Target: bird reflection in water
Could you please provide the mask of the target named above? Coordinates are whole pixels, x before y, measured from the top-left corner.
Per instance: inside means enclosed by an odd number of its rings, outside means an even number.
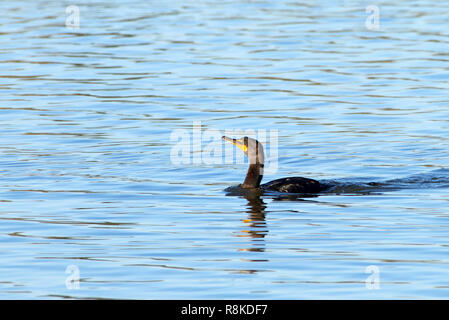
[[[267,205],[263,200],[262,196],[267,197],[273,201],[314,201],[305,199],[306,198],[314,198],[319,196],[313,195],[293,195],[289,194],[265,195],[263,191],[259,190],[247,190],[236,187],[231,187],[227,189],[226,196],[237,196],[240,198],[244,198],[247,200],[246,209],[247,217],[243,219],[244,227],[238,235],[240,237],[247,237],[251,239],[251,246],[247,248],[242,248],[238,251],[251,252],[265,252],[266,242],[265,237],[269,231],[266,221],[266,211]],[[256,255],[241,260],[251,262],[268,262],[269,260]],[[239,269],[237,273],[252,274],[262,271],[267,271],[264,269]]]
[[[260,190],[247,190],[237,187],[231,187],[226,190],[227,191],[226,196],[237,196],[241,198],[245,198],[247,200],[246,209],[247,217],[243,219],[244,227],[239,235],[241,237],[250,237],[252,246],[249,248],[243,248],[238,251],[244,251],[261,252],[265,251],[265,237],[269,231],[266,221],[266,211],[267,205],[263,200],[264,192]],[[319,195],[279,194],[272,195],[264,195],[273,201],[314,201],[309,198],[317,198]],[[253,260],[257,262],[262,260]]]
[[[265,237],[268,232],[268,230],[265,218],[265,213],[266,205],[259,195],[255,194],[248,194],[244,196],[248,202],[246,211],[248,214],[247,218],[243,220],[245,227],[240,236],[252,238],[252,247],[247,249],[241,249],[241,251],[248,251],[263,252],[265,249]]]

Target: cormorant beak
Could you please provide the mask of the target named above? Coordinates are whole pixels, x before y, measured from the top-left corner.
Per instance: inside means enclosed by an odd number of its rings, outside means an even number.
[[[247,147],[244,143],[243,139],[234,139],[224,136],[222,136],[222,139],[233,144],[244,152],[246,153],[248,148]]]

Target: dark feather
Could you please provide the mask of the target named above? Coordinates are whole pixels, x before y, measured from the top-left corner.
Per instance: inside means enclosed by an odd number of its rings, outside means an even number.
[[[325,190],[329,187],[315,180],[301,177],[290,177],[286,178],[277,179],[261,185],[261,189],[281,192],[294,193],[317,193]]]

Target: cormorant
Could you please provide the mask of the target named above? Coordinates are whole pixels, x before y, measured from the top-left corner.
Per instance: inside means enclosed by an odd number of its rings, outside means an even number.
[[[264,164],[264,153],[262,144],[255,139],[247,137],[245,137],[238,139],[234,139],[224,136],[223,135],[222,139],[233,144],[243,151],[247,155],[249,162],[249,167],[244,182],[240,187],[246,189],[260,189],[280,192],[293,193],[318,193],[329,188],[329,186],[312,179],[300,177],[292,177],[277,179],[261,185],[261,181],[263,176]]]

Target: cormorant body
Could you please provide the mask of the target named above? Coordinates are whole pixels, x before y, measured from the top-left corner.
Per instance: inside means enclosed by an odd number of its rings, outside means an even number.
[[[301,177],[288,177],[274,180],[264,184],[260,185],[261,189],[280,192],[293,193],[318,193],[327,189],[328,186],[321,184],[319,181],[307,178]]]

